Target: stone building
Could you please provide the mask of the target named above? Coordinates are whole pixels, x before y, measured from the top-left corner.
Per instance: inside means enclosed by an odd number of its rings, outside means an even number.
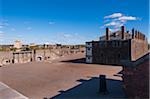
[[[123,87],[126,93],[126,94],[129,99],[149,99],[149,53],[147,53],[147,54],[134,61],[122,61],[123,66],[122,75],[123,83]]]
[[[107,29],[106,27],[106,35],[101,37],[100,37],[99,41],[96,41],[86,42],[86,63],[90,63],[107,64],[120,64],[121,62],[121,60],[132,60],[132,61],[137,59],[142,56],[148,52],[148,42],[146,36],[140,32],[134,29],[132,29],[131,33],[128,31],[126,31],[124,25],[123,27],[122,25],[121,30],[114,32],[110,32],[108,27]]]
[[[14,48],[20,49],[21,47],[22,49],[22,45],[21,41],[17,40],[16,40],[14,44]]]

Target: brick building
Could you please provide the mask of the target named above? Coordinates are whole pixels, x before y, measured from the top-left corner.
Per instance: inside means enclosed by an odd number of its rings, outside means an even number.
[[[147,53],[147,54],[134,61],[124,61],[122,62],[123,66],[122,74],[124,75],[122,75],[123,81],[123,86],[127,96],[128,96],[128,99],[149,99],[149,63],[150,65],[149,60],[149,53]]]
[[[126,31],[124,25],[123,27],[122,25],[121,30],[114,32],[110,32],[108,27],[107,29],[106,27],[106,35],[101,37],[100,37],[99,41],[96,41],[86,42],[86,63],[90,63],[107,64],[120,64],[121,62],[121,60],[129,60],[133,61],[137,59],[142,56],[148,52],[148,42],[146,36],[140,32],[134,29],[132,29],[131,33],[130,31]]]

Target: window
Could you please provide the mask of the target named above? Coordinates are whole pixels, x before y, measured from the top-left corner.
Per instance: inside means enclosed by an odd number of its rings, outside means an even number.
[[[90,50],[90,48],[87,49]]]
[[[111,41],[107,44],[110,46],[112,46],[112,41]]]
[[[122,42],[119,42],[119,46],[122,46]]]
[[[92,43],[88,42],[85,44],[89,45]]]
[[[115,33],[111,36],[116,37],[116,33]]]
[[[104,47],[107,47],[107,41],[104,42]]]
[[[112,47],[115,47],[115,42],[113,40],[112,45]]]
[[[102,42],[99,42],[99,45],[102,46]]]
[[[119,41],[115,41],[114,43],[114,47],[118,47],[121,46],[121,42]]]
[[[120,46],[120,42],[118,40],[117,42],[117,46],[119,47]]]
[[[116,40],[114,43],[114,47],[118,46],[117,45],[116,42],[117,44]]]

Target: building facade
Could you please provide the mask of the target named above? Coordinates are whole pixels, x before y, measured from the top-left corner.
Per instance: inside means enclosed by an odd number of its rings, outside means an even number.
[[[20,49],[21,47],[22,49],[22,45],[21,41],[17,40],[16,40],[14,44],[14,48]]]
[[[110,64],[121,64],[121,60],[131,60],[133,61],[137,59],[142,56],[148,52],[148,43],[147,39],[144,34],[136,30],[132,29],[131,34],[129,31],[125,31],[125,27],[123,26],[122,26],[120,31],[118,31],[111,33],[109,30],[109,28],[106,28],[106,35],[101,37],[100,37],[99,41],[96,41],[86,42],[86,63]]]

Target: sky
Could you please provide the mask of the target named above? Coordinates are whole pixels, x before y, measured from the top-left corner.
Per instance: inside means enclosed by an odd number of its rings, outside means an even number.
[[[0,0],[0,44],[12,44],[15,40],[19,40],[26,44],[34,43],[41,44],[47,43],[52,44],[58,43],[65,44],[84,44],[86,41],[97,40],[100,36],[105,35],[105,27],[109,27],[112,32],[120,29],[120,26],[125,25],[127,30],[132,30],[130,29],[134,28],[144,33],[148,37],[149,17],[149,0]]]

